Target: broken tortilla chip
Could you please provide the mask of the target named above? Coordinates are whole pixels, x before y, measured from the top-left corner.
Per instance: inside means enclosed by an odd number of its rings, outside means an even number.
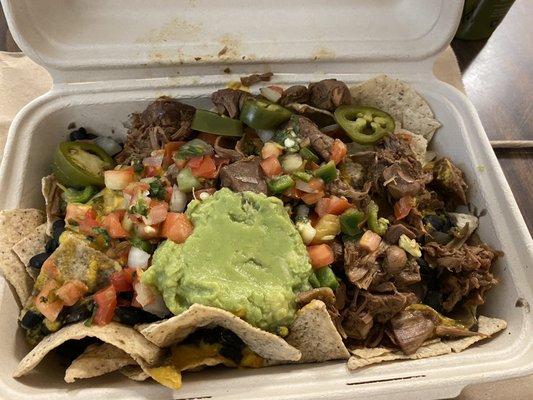
[[[242,339],[250,348],[254,352],[263,358],[286,361],[298,361],[301,357],[300,351],[290,345],[280,337],[269,332],[264,331],[253,326],[229,312],[224,310],[199,304],[193,304],[187,311],[164,321],[140,325],[136,327],[147,339],[161,347],[166,347],[179,342],[200,327],[207,327],[220,326],[232,331]]]
[[[84,283],[88,286],[90,291],[96,291],[104,286],[108,285],[110,275],[117,271],[121,271],[121,266],[114,260],[108,257],[103,253],[89,246],[87,242],[79,238],[74,234],[68,234],[60,237],[60,245],[50,257],[54,264],[58,269],[62,277],[65,281],[75,279]]]
[[[37,227],[44,222],[44,215],[42,211],[35,209],[16,209],[0,211],[0,268],[5,278],[14,288],[22,305],[24,305],[31,293],[33,283],[25,268],[25,266],[13,251],[12,247],[23,238],[31,233]]]
[[[129,365],[119,369],[119,372],[128,378],[135,381],[144,381],[146,380],[151,377],[144,371],[143,371],[141,367],[137,365]]]
[[[45,206],[47,226],[46,233],[50,236],[52,236],[52,226],[54,221],[58,219],[62,219],[61,206],[61,199],[62,189],[58,185],[57,178],[52,174],[45,177],[43,177],[41,183],[42,193],[45,200]]]
[[[48,239],[46,232],[47,224],[41,224],[33,232],[23,238],[14,245],[12,249],[25,266],[28,273],[34,280],[37,277],[38,273],[35,269],[29,268],[29,262],[32,257],[38,254],[45,252],[45,245]]]
[[[14,372],[13,377],[20,377],[26,375],[37,366],[48,353],[66,341],[71,339],[78,340],[88,337],[95,337],[106,343],[112,345],[126,353],[144,368],[157,363],[162,359],[163,354],[163,350],[146,339],[133,328],[114,322],[112,322],[104,326],[87,326],[82,322],[62,328],[58,331],[47,336],[23,358]]]
[[[323,302],[318,300],[313,300],[297,312],[296,318],[290,328],[290,333],[285,339],[291,345],[301,351],[303,357],[297,362],[321,362],[329,360],[342,359],[348,359],[350,354],[343,342],[342,338],[335,327]]]
[[[125,366],[134,365],[138,366],[137,362],[124,351],[108,343],[89,345],[84,352],[73,361],[66,371],[64,379],[67,383],[71,383],[78,379],[90,378],[100,376],[117,370]]]
[[[478,320],[478,335],[451,340],[434,340],[424,343],[414,354],[406,355],[400,351],[383,348],[364,348],[351,350],[352,356],[348,361],[348,369],[353,370],[367,366],[387,361],[414,359],[419,359],[460,352],[464,350],[473,344],[490,336],[506,328],[507,324],[504,320],[480,316]]]
[[[427,102],[413,89],[406,83],[396,79],[390,78],[385,75],[380,75],[351,88],[350,89],[353,99],[353,104],[358,105],[375,107],[384,111],[391,115],[394,119],[396,123],[396,130],[404,128],[416,134],[421,135],[429,142],[437,129],[441,126],[440,122],[435,119],[432,111]]]

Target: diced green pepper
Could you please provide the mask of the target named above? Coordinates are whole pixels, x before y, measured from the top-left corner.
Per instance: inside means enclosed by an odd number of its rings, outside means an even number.
[[[186,160],[191,158],[201,156],[210,152],[213,153],[213,147],[204,141],[196,138],[186,143],[182,146],[179,149],[175,154],[176,159],[182,159]]]
[[[331,267],[327,266],[317,270],[314,272],[319,283],[321,287],[328,287],[334,290],[339,286],[339,284],[334,273],[331,268]]]
[[[217,114],[213,112],[205,110],[197,109],[192,121],[191,128],[198,131],[223,136],[242,136],[243,134],[242,122],[241,121]]]
[[[378,214],[379,208],[377,204],[371,200],[367,207],[367,226],[374,232],[381,236],[385,234],[389,221],[384,218],[378,218]]]
[[[268,187],[270,191],[274,194],[278,194],[283,192],[288,189],[294,186],[295,183],[293,179],[288,175],[283,175],[281,176],[273,179],[268,182]]]
[[[394,120],[390,115],[383,111],[372,107],[368,107],[347,105],[342,105],[335,110],[334,115],[337,122],[352,140],[360,144],[372,144],[376,142],[387,134],[394,132],[395,126]]]
[[[306,147],[305,147],[300,150],[300,155],[301,155],[303,159],[310,161],[315,162],[315,163],[319,161],[319,158],[313,151]]]
[[[79,190],[72,188],[68,188],[63,192],[64,200],[68,203],[85,203],[87,202],[98,193],[98,189],[94,186],[87,186],[83,189]]]
[[[313,271],[309,277],[309,282],[313,288],[319,288],[321,285],[315,273]]]
[[[301,171],[297,171],[293,173],[293,176],[300,180],[304,182],[308,182],[312,179],[312,175],[306,172]]]
[[[363,232],[359,227],[359,225],[365,218],[365,213],[359,210],[352,208],[350,208],[343,213],[340,217],[341,231],[345,234],[349,236],[356,236]]]
[[[337,170],[334,161],[329,161],[329,162],[322,165],[317,169],[314,171],[314,175],[317,177],[322,179],[327,183],[334,181],[337,176]]]
[[[191,192],[195,188],[199,188],[200,184],[199,180],[193,175],[191,170],[188,166],[179,172],[176,179],[178,187],[182,192],[187,193]]]
[[[292,114],[289,110],[277,104],[269,102],[265,100],[259,100],[252,98],[248,98],[243,105],[240,114],[240,120],[248,126],[255,129],[270,130],[277,128],[282,123],[288,120]]]

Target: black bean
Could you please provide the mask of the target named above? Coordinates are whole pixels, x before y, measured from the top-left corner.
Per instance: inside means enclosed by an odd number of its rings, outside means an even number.
[[[78,322],[83,321],[91,317],[93,311],[94,303],[87,301],[75,305],[70,307],[66,307],[61,311],[60,318],[64,324],[69,324]]]
[[[47,252],[43,252],[32,257],[29,261],[28,267],[36,269],[41,269],[43,263],[47,260],[50,255],[51,254]]]
[[[65,221],[61,219],[59,219],[55,221],[52,226],[52,233],[53,239],[54,239],[58,241],[61,234],[64,232],[65,228]]]
[[[88,133],[85,128],[81,127],[80,128],[76,130],[71,132],[69,135],[70,140],[72,141],[83,140],[87,140],[96,138],[96,135]]]
[[[147,323],[154,322],[160,319],[159,317],[140,308],[131,306],[120,306],[115,309],[115,318],[120,322],[127,325],[135,325],[141,323]]]
[[[57,248],[59,245],[58,241],[55,239],[51,239],[45,243],[45,251],[50,254],[54,252]]]
[[[31,310],[28,310],[21,319],[20,324],[24,329],[31,329],[38,325],[40,323],[41,323],[44,318],[42,314],[35,312]]]

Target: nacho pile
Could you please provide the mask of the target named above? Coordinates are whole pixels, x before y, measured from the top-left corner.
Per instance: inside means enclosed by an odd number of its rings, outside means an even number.
[[[215,366],[234,368],[264,368],[272,365],[346,360],[349,371],[386,361],[416,359],[458,352],[505,329],[506,321],[477,314],[490,289],[499,282],[490,269],[501,255],[475,234],[481,217],[456,210],[468,204],[468,185],[461,170],[453,161],[426,149],[440,125],[424,98],[405,83],[382,75],[350,88],[336,78],[293,87],[264,86],[256,93],[238,89],[220,89],[210,96],[216,111],[201,110],[165,96],[155,100],[144,111],[132,114],[129,131],[123,143],[80,128],[69,133],[69,140],[58,144],[51,166],[53,173],[41,180],[46,210],[23,209],[0,211],[0,267],[22,306],[18,322],[32,348],[14,372],[14,378],[29,374],[54,349],[70,359],[64,380],[69,383],[118,371],[136,382],[151,379],[172,389],[180,389],[182,373]],[[84,344],[75,352],[72,343]]]

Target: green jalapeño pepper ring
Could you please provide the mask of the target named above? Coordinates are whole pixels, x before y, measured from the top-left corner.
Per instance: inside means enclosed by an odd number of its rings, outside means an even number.
[[[242,123],[241,121],[224,116],[219,115],[213,112],[205,110],[197,109],[192,121],[191,128],[198,131],[223,136],[234,136],[239,137],[243,135]]]
[[[277,104],[252,98],[245,101],[242,107],[240,115],[240,120],[248,126],[255,129],[266,130],[270,130],[274,129],[291,117],[292,113],[287,109]]]
[[[375,143],[387,134],[394,132],[395,126],[393,118],[385,112],[375,108],[359,106],[344,105],[337,108],[334,113],[335,118],[337,122],[341,127],[354,142],[365,145],[370,145]]]
[[[112,158],[100,147],[90,142],[78,141],[71,142],[70,141],[60,143],[54,154],[52,167],[54,174],[60,183],[68,187],[81,188],[92,185],[100,187],[104,187],[104,171],[113,168],[115,164]]]

